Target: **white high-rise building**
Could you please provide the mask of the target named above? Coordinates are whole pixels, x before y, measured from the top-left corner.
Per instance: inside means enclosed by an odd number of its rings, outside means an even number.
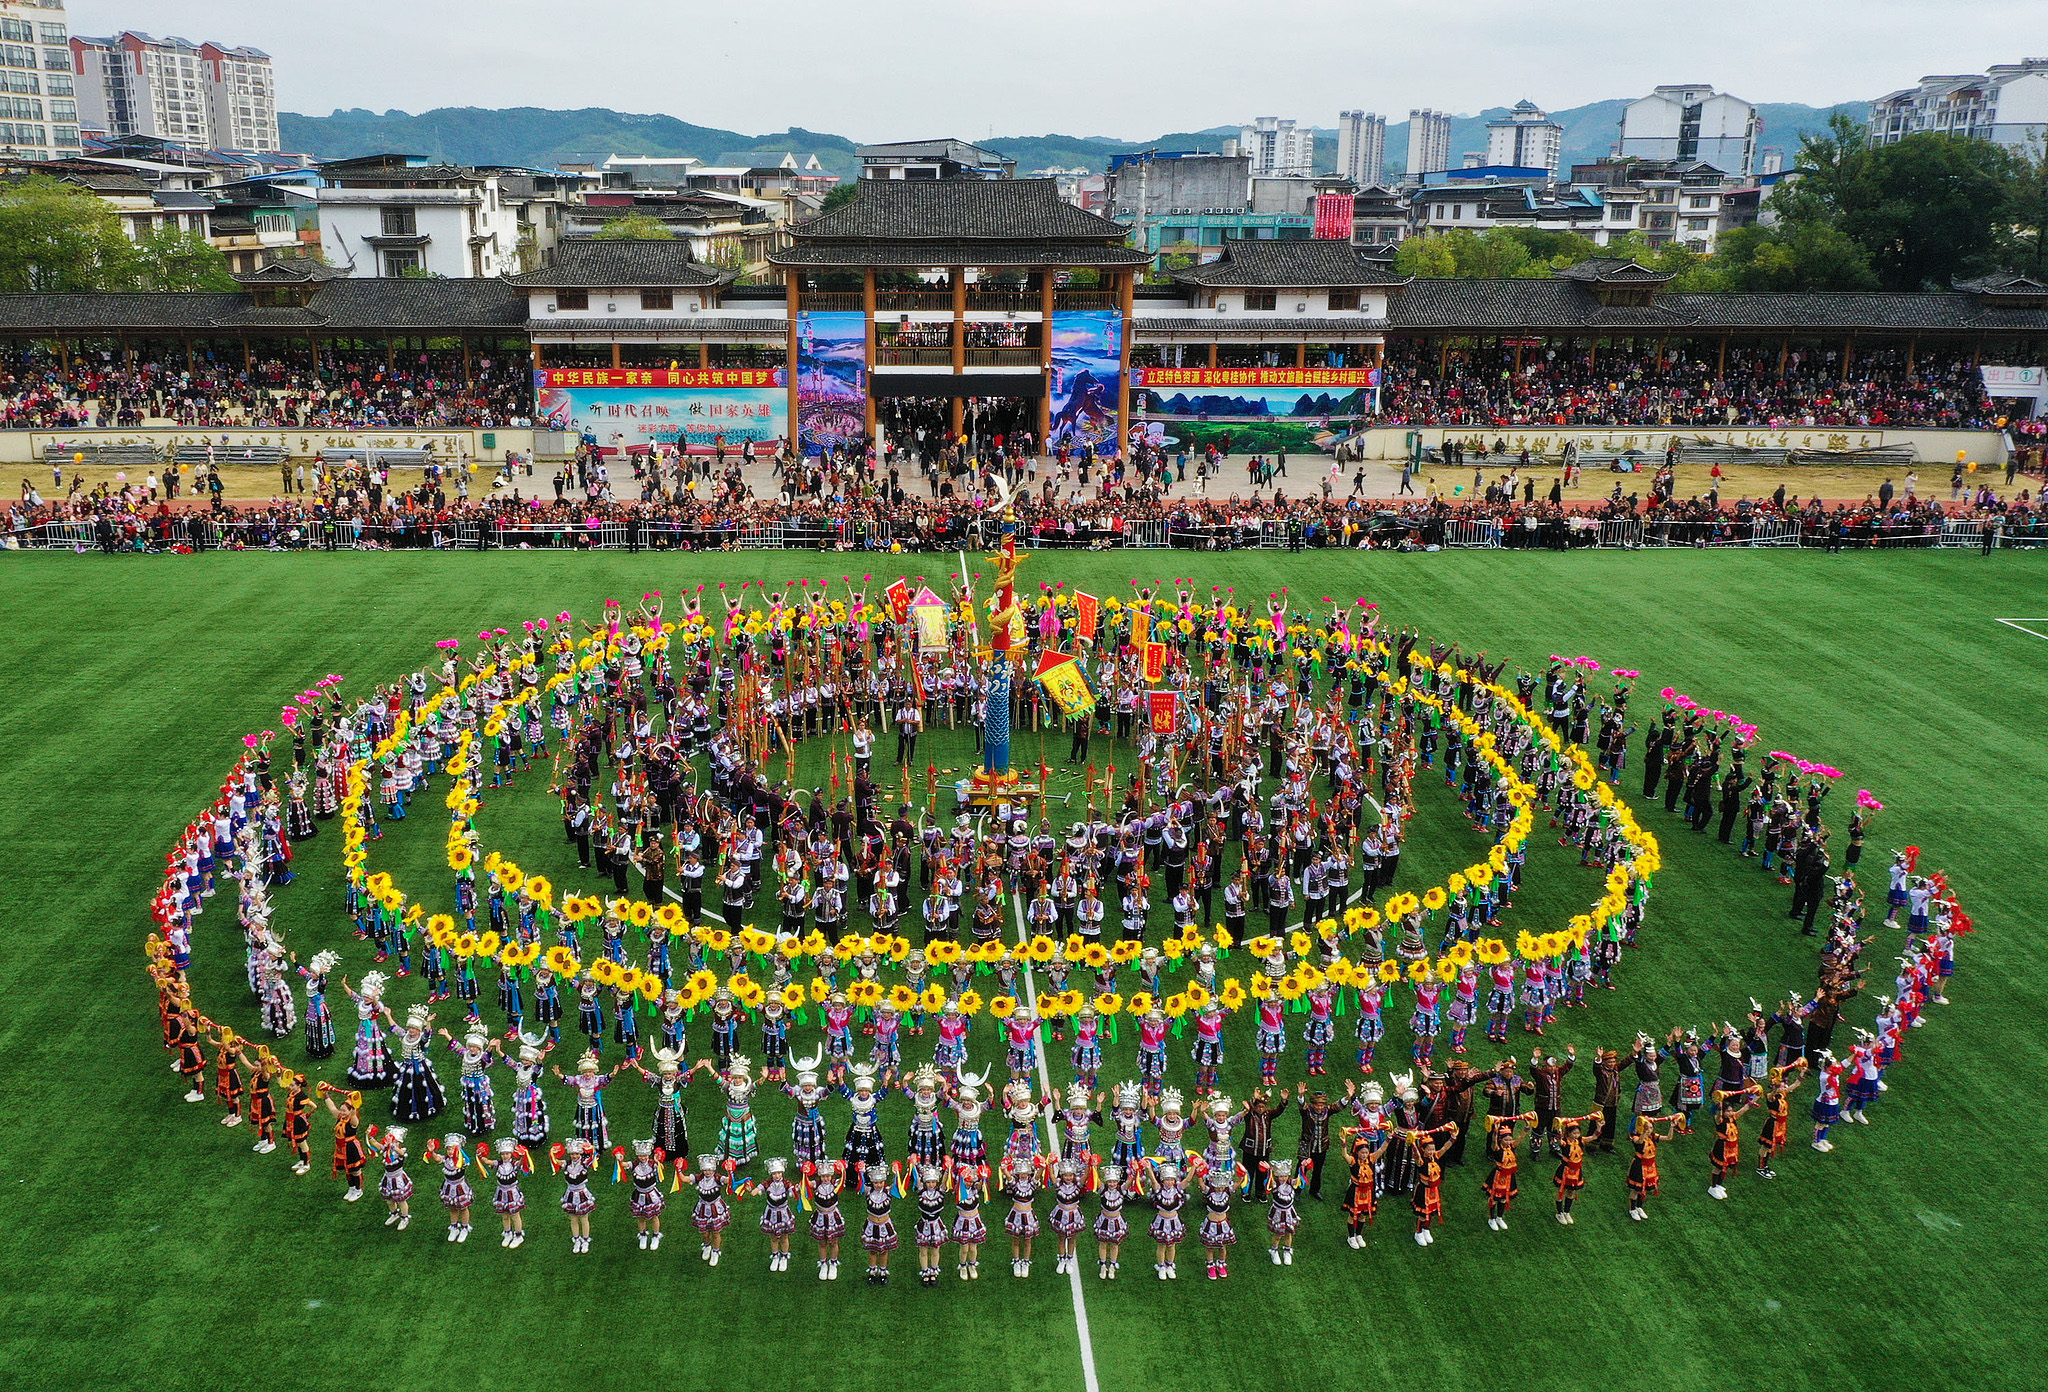
[[[1985,74],[1927,76],[1915,87],[1892,92],[1872,104],[1868,129],[1872,144],[1892,144],[1910,134],[1927,132],[1980,138],[2020,151],[2048,136],[2048,59],[2030,58],[2017,63],[1992,65]]]
[[[34,3],[0,0],[0,154],[27,159],[69,158],[79,154],[80,142],[68,31],[62,0]]]
[[[1451,115],[1447,113],[1424,109],[1411,109],[1409,116],[1406,167],[1406,174],[1412,178],[1449,169],[1451,157]]]
[[[1254,124],[1240,128],[1239,153],[1251,158],[1251,176],[1256,177],[1310,177],[1314,171],[1313,129],[1298,129],[1295,120],[1275,117],[1257,117]]]
[[[126,31],[108,38],[75,37],[70,40],[69,65],[75,73],[84,120],[114,136],[152,136],[195,147],[271,151],[279,149],[275,90],[270,57],[258,50]]]
[[[1729,175],[1746,178],[1753,174],[1756,141],[1762,130],[1762,121],[1753,104],[1731,95],[1718,93],[1707,84],[1658,85],[1650,95],[1627,104],[1621,126],[1620,156],[1685,163],[1698,161]]]
[[[1384,177],[1386,118],[1377,114],[1356,110],[1340,111],[1338,126],[1337,173],[1362,188],[1380,184]]]
[[[1560,172],[1563,126],[1526,99],[1515,104],[1508,117],[1488,122],[1488,147],[1485,163],[1491,166],[1512,166],[1541,169],[1554,176]]]

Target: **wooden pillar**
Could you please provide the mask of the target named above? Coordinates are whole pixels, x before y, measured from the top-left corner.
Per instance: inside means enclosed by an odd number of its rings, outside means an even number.
[[[1121,457],[1127,452],[1130,435],[1130,365],[1136,270],[1127,270],[1120,273],[1119,297],[1120,372],[1119,377],[1117,454]]]
[[[952,268],[952,304],[953,322],[951,334],[952,370],[957,375],[963,374],[965,365],[964,320],[966,309],[966,271],[964,267]]]
[[[874,386],[874,369],[876,362],[877,335],[876,314],[877,307],[876,274],[873,267],[867,267],[863,274],[864,347],[868,386],[865,398],[864,415],[865,431],[870,440],[874,440],[877,430],[877,413]]]
[[[1724,333],[1720,338],[1717,362],[1717,380],[1725,379],[1726,361],[1728,342],[1728,335]]]
[[[1306,368],[1306,360],[1305,356],[1306,348],[1305,342],[1297,342],[1294,367],[1298,370]]]
[[[1597,356],[1598,336],[1589,336],[1588,366],[1590,372],[1597,366]]]
[[[1656,369],[1660,373],[1664,370],[1665,366],[1666,351],[1668,346],[1668,334],[1659,337],[1656,353]]]
[[[1055,307],[1055,272],[1048,268],[1040,271],[1040,339],[1041,393],[1038,424],[1039,448],[1042,453],[1049,453],[1052,407],[1050,390],[1053,334],[1052,329]]]
[[[1973,346],[1972,367],[1974,368],[1981,365],[1982,349],[1982,340],[1980,337]]]
[[[799,318],[799,272],[793,267],[785,270],[787,332],[786,348],[787,414],[788,441],[793,454],[801,456],[800,430],[798,340]]]
[[[185,353],[187,372],[195,370],[195,363],[194,352],[190,335],[186,333],[181,335]],[[61,360],[63,353],[63,341],[60,337],[59,341],[60,355]]]
[[[1777,378],[1782,381],[1785,377],[1789,355],[1789,349],[1791,340],[1788,335],[1781,343],[1781,350],[1777,370]]]
[[[463,374],[465,383],[472,381],[472,368],[470,342],[467,335],[462,335],[459,340],[462,352]]]
[[[611,345],[611,365],[614,370],[622,367],[622,345],[615,339]]]
[[[697,366],[700,370],[710,368],[709,342],[697,344]]]
[[[1914,373],[1917,347],[1917,335],[1909,337],[1908,358],[1906,368],[1910,378]]]
[[[533,342],[530,348],[532,368],[537,371],[544,369],[542,346],[537,342]]]
[[[1448,358],[1450,338],[1448,334],[1444,334],[1440,341],[1440,353],[1439,378],[1447,377],[1448,372]]]
[[[387,351],[387,368],[395,367],[395,342],[391,337],[387,335],[386,343]]]
[[[952,286],[951,297],[952,318],[951,335],[951,365],[954,378],[949,415],[952,439],[957,440],[961,434],[964,422],[964,401],[960,394],[965,385],[958,379],[964,376],[965,358],[964,329],[964,317],[966,310],[966,267],[949,267]]]
[[[1840,379],[1845,385],[1849,380],[1853,357],[1854,341],[1852,333],[1845,341]]]
[[[1517,375],[1522,365],[1523,344],[1519,339],[1514,347],[1512,368]]]
[[[1207,367],[1212,370],[1218,368],[1219,352],[1219,346],[1214,340],[1208,344],[1208,356]]]

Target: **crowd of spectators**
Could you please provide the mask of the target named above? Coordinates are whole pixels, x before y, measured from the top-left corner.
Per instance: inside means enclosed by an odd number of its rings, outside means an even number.
[[[1931,347],[1829,348],[1731,345],[1724,356],[1690,341],[1667,351],[1641,340],[1632,347],[1465,346],[1448,353],[1424,339],[1389,340],[1379,412],[1368,424],[1487,427],[1738,426],[1764,428],[1986,428],[2001,419],[1970,354]],[[254,427],[291,429],[504,427],[532,418],[532,377],[524,359],[447,350],[386,352],[321,347],[317,367],[304,356],[168,355],[126,354],[107,348],[61,355],[44,343],[18,345],[0,356],[0,428]],[[972,345],[1006,345],[1020,332],[1012,325],[975,326]],[[923,325],[896,331],[891,344],[915,344]]]
[[[322,349],[317,368],[307,359],[252,358],[247,364],[208,355],[191,360],[132,357],[109,349],[63,356],[33,344],[0,354],[0,428],[30,429],[115,428],[423,429],[504,427],[529,421],[532,409],[531,371],[522,359],[475,354],[465,367],[460,351],[357,352]]]
[[[1778,428],[1989,428],[2004,414],[1984,393],[1981,375],[1968,353],[1898,348],[1859,350],[1844,362],[1844,349],[1792,349],[1783,353],[1767,347],[1730,346],[1725,360],[1645,348],[1629,353],[1605,349],[1595,355],[1541,347],[1468,348],[1451,351],[1448,360],[1421,340],[1389,342],[1377,424],[1580,427],[1657,424]]]
[[[759,546],[949,552],[990,542],[999,490],[985,471],[948,496],[926,497],[868,486],[852,497],[753,497],[735,468],[701,496],[690,486],[615,497],[602,464],[570,464],[553,477],[502,472],[488,489],[472,490],[443,474],[398,488],[380,471],[360,471],[313,495],[177,508],[133,485],[116,491],[104,486],[55,504],[26,499],[13,505],[7,522],[19,545],[46,523],[88,524],[90,537],[73,527],[72,541],[108,549],[537,547],[707,550]],[[1938,534],[1951,518],[1995,520],[2009,541],[2048,540],[2048,519],[2029,480],[2009,496],[1985,484],[1947,501],[1888,486],[1859,502],[1827,503],[1780,489],[1763,498],[1676,498],[1653,481],[1648,493],[1615,489],[1597,502],[1563,501],[1500,480],[1469,496],[1432,487],[1426,495],[1394,502],[1329,496],[1167,497],[1147,488],[1077,498],[1018,490],[1010,506],[1027,544],[1079,548],[1157,545],[1210,550],[1277,544],[1291,550],[1368,546],[1415,549],[1485,540],[1508,547],[1553,549],[1637,539],[1649,544],[1710,544],[1799,531],[1808,545],[1906,544]],[[1620,538],[1602,530],[1613,522],[1641,526]]]

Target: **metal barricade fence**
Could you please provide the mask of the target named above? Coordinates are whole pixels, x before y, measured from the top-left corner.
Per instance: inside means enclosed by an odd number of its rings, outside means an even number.
[[[1142,548],[1162,548],[1168,546],[1168,523],[1163,519],[1127,519],[1125,523],[1125,546]]]
[[[1268,520],[1260,522],[1258,545],[1260,549],[1273,549],[1284,548],[1286,544],[1285,528],[1282,524]]]
[[[1947,519],[1935,543],[1940,548],[1981,548],[1984,524],[1977,519]]]
[[[91,522],[66,521],[44,523],[30,530],[26,544],[33,549],[69,549],[74,547],[95,545],[94,526]]]
[[[1490,519],[1446,519],[1443,525],[1444,544],[1448,547],[1471,548],[1498,548],[1501,544],[1501,533],[1498,523]]]
[[[1601,548],[1637,549],[1643,545],[1644,525],[1641,518],[1619,518],[1600,521],[1595,545]]]
[[[1756,518],[1750,522],[1750,545],[1760,547],[1796,547],[1802,544],[1804,530],[1802,524],[1798,520],[1782,518]]]

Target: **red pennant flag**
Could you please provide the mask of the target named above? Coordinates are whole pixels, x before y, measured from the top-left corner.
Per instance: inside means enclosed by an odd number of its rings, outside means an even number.
[[[1076,633],[1081,639],[1092,642],[1096,636],[1099,618],[1099,602],[1096,596],[1077,590],[1075,597]]]
[[[1178,693],[1171,691],[1156,691],[1148,693],[1151,729],[1155,734],[1170,735],[1176,728]]]

